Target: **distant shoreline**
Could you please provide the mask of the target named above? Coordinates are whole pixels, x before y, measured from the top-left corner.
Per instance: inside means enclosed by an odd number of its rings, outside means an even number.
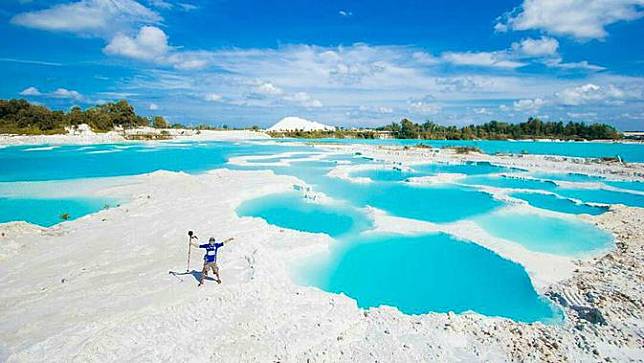
[[[152,142],[201,141],[226,141],[260,139],[269,139],[268,135],[260,131],[244,130],[205,130],[172,128],[168,129],[160,129],[148,127],[98,133],[90,131],[78,133],[71,132],[66,134],[36,135],[0,134],[0,146],[35,145],[55,145],[102,144],[134,142]]]

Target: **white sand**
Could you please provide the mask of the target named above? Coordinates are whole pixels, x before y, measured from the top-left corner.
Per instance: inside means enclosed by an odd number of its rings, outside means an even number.
[[[83,132],[51,135],[12,135],[0,134],[0,145],[32,145],[47,144],[51,145],[64,144],[99,144],[128,142],[124,135],[159,134],[163,131],[167,132],[172,141],[229,141],[255,139],[266,139],[270,137],[264,133],[248,130],[229,130],[225,131],[207,130],[181,129],[156,129],[147,127],[145,128],[132,129],[117,131],[112,131],[104,133],[95,133],[88,129],[83,129]],[[43,147],[39,150],[45,150]]]
[[[312,361],[547,361],[644,360],[642,287],[644,254],[643,208],[618,207],[599,217],[588,217],[618,237],[618,249],[597,260],[575,261],[548,258],[490,238],[468,224],[448,226],[456,234],[476,241],[524,263],[540,290],[560,296],[569,304],[599,308],[608,325],[592,325],[570,307],[564,307],[568,319],[562,325],[524,324],[472,314],[428,314],[411,317],[389,307],[360,310],[351,298],[297,285],[288,273],[293,263],[329,250],[330,237],[281,229],[256,218],[238,218],[233,209],[245,199],[288,190],[304,183],[292,177],[276,176],[269,172],[246,172],[221,169],[201,175],[161,172],[145,175],[36,185],[26,183],[15,192],[106,195],[132,199],[129,203],[47,229],[16,223],[0,225],[0,362],[49,361]],[[203,240],[212,234],[221,239],[232,235],[237,239],[219,251],[223,285],[208,281],[204,288],[197,288],[193,275],[171,276],[167,270],[186,271],[187,229],[193,229]],[[372,149],[371,154],[398,162],[420,161],[422,152]],[[540,168],[577,171],[575,163],[534,158],[528,162]],[[381,215],[376,218],[379,229],[399,228],[402,221]],[[608,166],[609,171],[630,178],[634,171]],[[193,249],[191,268],[199,269],[201,254]],[[509,165],[524,165],[526,159],[499,158]],[[592,165],[592,172],[605,173],[604,166]],[[468,158],[445,154],[437,158],[462,159]],[[434,227],[420,222],[419,229]]]

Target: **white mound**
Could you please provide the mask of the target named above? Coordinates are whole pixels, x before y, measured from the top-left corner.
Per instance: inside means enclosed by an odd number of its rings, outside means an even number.
[[[267,130],[270,131],[289,131],[302,130],[306,131],[323,130],[335,130],[335,127],[297,117],[291,117],[286,117],[282,119],[274,125]]]

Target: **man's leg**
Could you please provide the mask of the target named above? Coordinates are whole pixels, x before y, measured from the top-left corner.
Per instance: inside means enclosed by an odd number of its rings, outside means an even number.
[[[217,279],[216,281],[219,283],[221,283],[221,278],[220,278],[218,265],[215,263],[213,263],[212,268],[213,272]]]
[[[204,282],[205,277],[209,276],[208,275],[208,266],[205,262],[204,265],[202,269],[202,272],[199,284],[199,286],[202,286]]]

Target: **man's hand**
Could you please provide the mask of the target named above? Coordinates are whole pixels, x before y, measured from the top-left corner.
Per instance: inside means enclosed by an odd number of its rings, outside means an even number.
[[[229,242],[235,239],[232,237],[230,238],[229,238],[223,241],[224,244]]]

